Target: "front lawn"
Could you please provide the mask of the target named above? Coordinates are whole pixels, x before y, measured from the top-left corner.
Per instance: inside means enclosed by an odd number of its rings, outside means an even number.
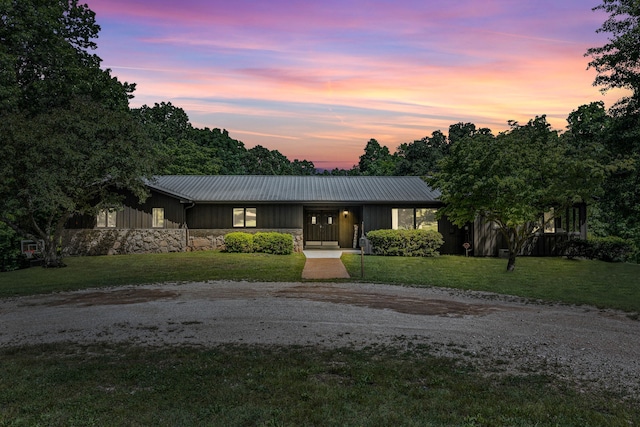
[[[0,274],[0,297],[12,296],[110,286],[167,282],[222,280],[277,281],[285,282],[299,281],[305,260],[303,254],[281,255],[224,253],[211,251],[198,252],[82,257],[69,257],[64,259],[67,267],[59,269],[46,269],[37,267]]]
[[[443,256],[435,258],[420,258],[365,256],[365,280],[377,283],[402,284],[417,286],[437,286],[499,293],[549,301],[555,301],[573,304],[586,304],[604,308],[611,308],[640,313],[640,264],[608,263],[600,261],[572,260],[550,257],[521,257],[517,259],[515,272],[506,272],[506,259],[451,256]],[[342,259],[351,276],[360,278],[361,270],[360,255],[344,255]]]
[[[365,256],[365,278],[360,278],[360,255],[346,254],[342,258],[352,278],[345,280],[417,286],[435,286],[486,291],[523,297],[576,304],[585,304],[640,313],[640,265],[591,261],[573,261],[560,258],[518,258],[515,272],[507,273],[505,259],[444,256],[433,258],[418,258]],[[303,254],[283,255],[225,253],[208,251],[202,252],[65,258],[68,267],[60,269],[45,269],[38,267],[0,274],[0,297],[32,294],[97,287],[168,282],[220,280],[232,280],[300,282],[305,259]]]

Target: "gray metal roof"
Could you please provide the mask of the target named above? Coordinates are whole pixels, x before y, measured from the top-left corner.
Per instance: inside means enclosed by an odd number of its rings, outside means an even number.
[[[222,175],[208,176],[186,175],[161,175],[148,182],[148,187],[190,202],[253,202],[257,203],[276,202],[295,202],[312,203],[317,202],[394,203],[421,203],[437,201],[440,194],[418,177],[356,176],[262,176],[244,175],[230,176]]]

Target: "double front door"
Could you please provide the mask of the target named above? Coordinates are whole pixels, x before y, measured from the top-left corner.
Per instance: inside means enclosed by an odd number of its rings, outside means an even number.
[[[321,211],[308,211],[306,215],[304,235],[307,246],[338,246],[339,232],[338,221],[339,210],[323,210]]]

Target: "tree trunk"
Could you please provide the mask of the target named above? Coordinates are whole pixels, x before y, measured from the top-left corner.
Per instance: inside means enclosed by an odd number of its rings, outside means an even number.
[[[509,251],[509,255],[507,267],[507,271],[510,272],[514,271],[515,269],[516,255],[517,255],[515,251],[511,250]]]
[[[43,256],[44,260],[43,267],[46,268],[56,268],[67,267],[62,261],[62,256],[58,254],[58,249],[57,244],[58,240],[55,235],[44,240]]]

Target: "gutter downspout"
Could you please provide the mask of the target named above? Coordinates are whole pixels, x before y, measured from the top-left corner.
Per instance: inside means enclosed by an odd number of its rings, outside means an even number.
[[[186,219],[187,211],[186,213],[187,210],[192,208],[195,206],[195,202],[192,201],[190,206],[182,205],[184,206],[183,213],[183,226],[186,230],[185,235],[185,240],[186,238],[185,245],[185,252],[188,250],[189,246],[189,230]]]

